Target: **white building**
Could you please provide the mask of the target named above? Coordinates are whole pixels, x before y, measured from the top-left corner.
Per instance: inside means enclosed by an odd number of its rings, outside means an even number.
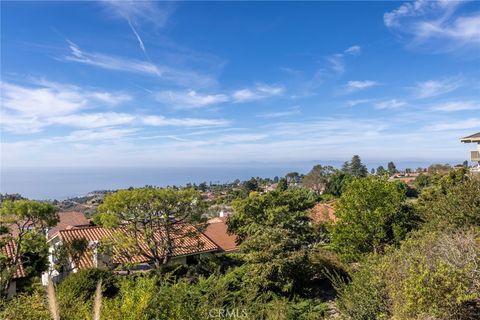
[[[462,138],[461,137],[461,142],[466,143],[476,143],[477,145],[477,150],[471,151],[471,153],[470,160],[475,163],[475,164],[472,169],[473,172],[480,172],[480,132],[479,132],[472,135]]]

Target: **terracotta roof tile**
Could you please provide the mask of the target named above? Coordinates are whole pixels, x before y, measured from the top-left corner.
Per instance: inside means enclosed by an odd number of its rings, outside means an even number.
[[[5,246],[4,246],[0,248],[0,252],[8,257],[8,258],[13,259],[14,257],[15,250],[16,246],[14,241],[8,241]],[[13,277],[13,279],[26,277],[26,274],[22,263],[20,262]]]
[[[177,229],[172,236],[174,245],[173,252],[173,257],[195,254],[219,250],[219,247],[212,241],[200,232],[193,226],[189,224],[176,224]],[[117,232],[128,233],[124,228],[83,227],[79,228],[74,228],[66,230],[59,230],[58,235],[63,242],[71,242],[76,239],[85,239],[90,242],[95,241],[99,241],[110,238]],[[133,253],[127,255],[130,257],[117,257],[112,261],[114,264],[121,263],[145,263],[151,260],[143,254]],[[80,259],[79,269],[93,267],[93,250],[91,247]],[[140,246],[147,252],[148,248],[146,241],[140,240]],[[159,231],[154,234],[154,238],[161,239],[163,233]]]
[[[67,229],[68,227],[72,227],[89,226],[90,222],[82,212],[70,211],[66,212],[58,212],[59,221],[56,226],[48,231],[48,238],[53,237],[58,231]]]
[[[235,235],[231,235],[227,233],[228,227],[226,223],[227,218],[223,217],[224,218],[219,217],[208,220],[208,224],[204,234],[219,246],[222,250],[227,252],[236,250],[237,246],[236,242],[237,238]]]

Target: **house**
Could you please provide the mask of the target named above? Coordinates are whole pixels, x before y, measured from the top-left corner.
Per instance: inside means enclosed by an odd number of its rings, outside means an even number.
[[[47,242],[49,246],[49,260],[51,267],[56,263],[55,250],[62,245],[72,244],[76,240],[86,240],[88,244],[87,250],[77,259],[69,258],[69,265],[64,266],[63,271],[60,272],[52,267],[42,275],[42,283],[46,285],[50,277],[55,283],[60,281],[71,272],[76,272],[79,270],[94,267],[107,268],[112,269],[121,266],[126,263],[133,264],[138,271],[151,269],[151,259],[135,250],[131,250],[119,248],[114,245],[112,248],[114,254],[110,257],[100,253],[98,249],[101,242],[113,239],[116,233],[128,235],[129,231],[125,228],[121,227],[115,228],[107,228],[95,226],[88,226],[86,227],[70,227],[55,233]],[[205,235],[197,230],[193,225],[185,223],[180,223],[175,225],[175,232],[171,234],[173,245],[173,252],[171,257],[170,264],[186,264],[189,258],[202,254],[221,251],[220,247]],[[148,245],[144,238],[137,238],[139,245],[146,251],[148,251]],[[164,232],[159,231],[154,233],[154,237],[159,240],[166,235]]]
[[[461,138],[461,142],[464,143],[476,143],[477,145],[477,150],[473,151],[471,151],[471,155],[470,159],[471,161],[476,163],[476,165],[470,170],[473,172],[480,172],[480,132],[479,132],[463,138]]]
[[[335,214],[335,209],[334,207],[335,201],[330,201],[332,202],[322,203],[317,203],[313,208],[309,210],[308,214],[313,223],[318,224],[322,224],[327,222],[331,222],[335,223],[337,220],[337,218]]]
[[[62,212],[58,213],[59,221],[53,228],[46,230],[46,236],[48,240],[55,236],[58,232],[76,227],[83,227],[90,226],[90,222],[82,212],[69,211],[67,212]],[[7,295],[10,297],[15,295],[18,281],[26,277],[26,274],[22,264],[20,264],[13,277],[13,280],[10,284]],[[11,260],[14,256],[15,250],[15,241],[9,241],[5,246],[1,248],[1,253]],[[17,237],[19,232],[17,224],[9,224],[10,233],[13,237]],[[34,228],[34,224],[31,224],[26,227],[29,230]]]
[[[47,231],[47,239],[52,238],[58,231],[68,229],[74,227],[83,227],[90,226],[90,220],[86,218],[85,214],[81,212],[73,211],[68,211],[64,212],[59,212],[58,214],[59,222],[52,228]]]
[[[205,228],[204,234],[218,246],[222,252],[230,252],[234,251],[238,249],[237,242],[237,237],[232,234],[228,234],[228,227],[226,223],[227,219],[226,217],[220,216],[208,220],[206,230]]]
[[[26,274],[22,263],[20,262],[17,267],[7,290],[7,298],[11,298],[12,297],[16,294],[17,288],[17,281],[21,280],[21,279],[26,277]],[[0,248],[0,254],[6,257],[10,260],[14,258],[15,253],[16,245],[14,241],[8,241],[4,246]]]

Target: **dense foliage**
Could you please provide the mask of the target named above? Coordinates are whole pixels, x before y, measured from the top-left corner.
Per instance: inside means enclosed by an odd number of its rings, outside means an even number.
[[[352,261],[358,260],[362,254],[373,252],[382,253],[386,245],[399,243],[416,224],[418,220],[413,210],[405,204],[406,196],[405,192],[398,184],[389,182],[384,178],[370,178],[356,179],[351,182],[347,191],[343,193],[336,204],[336,212],[339,222],[330,226],[331,234],[331,244],[341,255],[345,260]]]
[[[341,171],[317,166],[305,177],[293,171],[284,178],[276,178],[276,187],[264,192],[266,182],[254,177],[245,183],[236,183],[238,190],[229,194],[234,212],[228,219],[229,231],[238,235],[239,249],[234,253],[201,256],[191,265],[163,265],[152,272],[120,275],[107,270],[87,269],[70,275],[55,288],[61,319],[92,319],[97,285],[101,283],[101,319],[295,319],[309,319],[471,320],[480,319],[480,179],[472,175],[464,168],[453,170],[442,165],[432,166],[427,173],[420,174],[412,184],[387,177],[389,173],[398,174],[394,163],[376,170],[376,174],[368,175],[359,157],[354,157]],[[167,216],[185,211],[185,206],[196,205],[197,191],[157,191],[153,188],[142,188],[107,196],[99,212],[103,215],[100,220],[105,223],[145,220],[147,211],[168,212]],[[9,301],[0,300],[0,319],[51,319],[45,290],[33,285],[29,294],[21,294]],[[312,223],[310,211],[320,200],[335,208],[336,221]],[[46,263],[34,259],[38,264],[26,265],[31,270],[40,270]],[[34,245],[29,254],[43,253],[41,245]],[[201,208],[192,207],[192,213],[199,213]]]

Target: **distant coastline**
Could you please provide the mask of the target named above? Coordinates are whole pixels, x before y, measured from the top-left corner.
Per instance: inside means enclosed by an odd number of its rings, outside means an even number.
[[[188,183],[199,183],[203,182],[222,183],[232,182],[236,179],[244,180],[253,176],[266,178],[267,177],[284,176],[287,172],[296,171],[306,174],[313,164],[320,163],[341,167],[342,161],[313,161],[306,163],[298,163],[293,165],[263,164],[240,166],[228,166],[193,168],[1,168],[0,193],[18,193],[28,198],[40,200],[64,200],[68,198],[85,195],[95,190],[112,190],[131,187],[139,187],[147,185],[152,185],[162,187],[170,185],[184,186]],[[434,162],[414,161],[397,161],[398,169],[424,167]],[[370,167],[375,167],[380,164],[385,164],[378,162],[366,164]]]

